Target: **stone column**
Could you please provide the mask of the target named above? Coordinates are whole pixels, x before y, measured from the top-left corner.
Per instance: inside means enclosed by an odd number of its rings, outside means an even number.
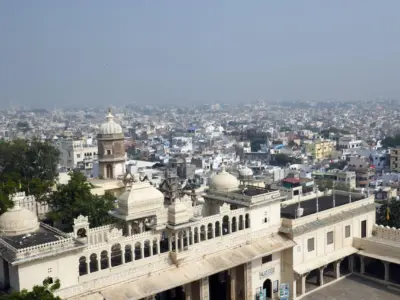
[[[174,236],[175,248],[175,252],[178,252],[179,248],[178,250],[178,235],[176,232]]]
[[[160,242],[161,241],[157,240],[157,245],[156,243],[157,250],[157,254],[160,254]]]
[[[141,259],[144,259],[144,243],[142,243],[141,246]]]
[[[318,278],[318,282],[319,286],[323,286],[324,282],[323,278],[323,274],[325,267],[324,265],[324,267],[320,267],[319,269]]]
[[[384,279],[385,281],[389,281],[390,279],[390,263],[386,261],[383,261],[384,266],[385,270]]]
[[[362,274],[362,276],[365,272],[365,266],[364,257],[362,256],[360,256],[360,274]]]
[[[231,234],[232,232],[232,224],[231,219],[228,223],[228,234]]]
[[[128,221],[127,226],[128,232],[128,236],[131,236],[132,234],[132,227],[130,223]]]
[[[222,234],[222,224],[223,223],[219,224],[218,229],[219,235],[221,238]]]
[[[209,278],[207,277],[200,279],[200,298],[203,300],[209,300]]]
[[[125,251],[121,251],[121,260],[122,264],[125,264]]]
[[[190,230],[187,230],[186,233],[187,246],[189,249],[190,243]]]
[[[340,260],[334,263],[334,269],[335,277],[336,279],[340,278],[340,268],[341,260]]]
[[[153,256],[153,245],[154,241],[150,241],[149,244],[149,252],[150,256]]]
[[[169,249],[167,250],[172,251],[172,237],[169,233],[168,235],[168,247]]]
[[[308,274],[304,274],[302,275],[301,276],[301,295],[304,295],[306,292],[306,278]]]
[[[185,299],[186,300],[191,300],[193,299],[192,294],[192,292],[191,283],[187,283],[189,284],[184,285]]]
[[[245,300],[251,300],[253,299],[252,280],[252,263],[250,262],[245,264],[244,269],[245,292]]]
[[[183,251],[184,249],[184,240],[183,233],[180,238],[180,243],[181,249],[179,250]]]
[[[234,267],[229,270],[230,280],[230,290],[231,300],[236,300],[236,268]]]

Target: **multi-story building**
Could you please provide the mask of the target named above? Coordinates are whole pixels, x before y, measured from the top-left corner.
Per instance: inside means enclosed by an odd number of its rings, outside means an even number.
[[[348,185],[353,190],[356,186],[356,172],[352,171],[351,171],[329,170],[331,171],[324,172],[316,171],[312,173],[312,177],[317,180],[330,180],[338,183],[342,183]]]
[[[101,299],[242,299],[251,300],[264,295],[271,299],[287,294],[287,299],[297,299],[309,293],[317,286],[323,286],[326,281],[338,280],[344,275],[353,272],[378,275],[383,280],[400,280],[390,272],[391,266],[398,267],[400,243],[398,230],[375,225],[375,207],[373,195],[335,191],[328,191],[323,195],[298,203],[286,205],[280,192],[249,186],[242,187],[234,176],[224,170],[210,179],[209,190],[204,194],[202,203],[189,196],[177,193],[172,201],[165,202],[163,194],[148,182],[136,174],[124,176],[125,190],[118,198],[118,208],[109,212],[116,220],[115,224],[91,228],[87,216],[76,217],[72,233],[65,233],[45,224],[39,223],[35,215],[19,205],[22,195],[13,195],[14,207],[0,217],[1,243],[0,262],[0,282],[13,290],[30,289],[36,284],[41,284],[44,278],[60,279],[61,287],[56,293],[64,299],[78,300]]]
[[[317,140],[306,144],[306,150],[309,154],[315,160],[329,159],[331,157],[332,153],[335,149],[334,142],[330,140]]]
[[[340,137],[338,141],[338,149],[340,150],[345,154],[352,153],[350,152],[354,149],[360,148],[362,145],[362,140],[356,139],[354,135],[347,135]]]
[[[393,172],[400,173],[400,147],[398,147],[390,149],[390,171]]]
[[[60,165],[69,169],[74,169],[79,168],[90,172],[93,167],[93,162],[97,160],[97,145],[90,140],[92,139],[79,139],[67,138],[57,140],[56,144],[60,153]]]

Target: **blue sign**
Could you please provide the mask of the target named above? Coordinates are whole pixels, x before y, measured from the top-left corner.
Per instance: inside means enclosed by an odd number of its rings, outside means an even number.
[[[280,300],[289,300],[289,284],[287,283],[281,283],[280,286],[280,292],[279,294]]]

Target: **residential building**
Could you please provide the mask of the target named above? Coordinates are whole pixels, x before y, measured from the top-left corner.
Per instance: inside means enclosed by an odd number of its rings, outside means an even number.
[[[390,149],[390,171],[400,173],[400,147],[398,147]]]
[[[315,160],[329,159],[331,157],[332,153],[335,148],[334,146],[334,142],[330,140],[317,140],[306,144],[306,150],[311,157]]]

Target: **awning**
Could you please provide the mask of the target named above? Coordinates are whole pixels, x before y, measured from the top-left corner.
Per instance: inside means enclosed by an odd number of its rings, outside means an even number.
[[[280,235],[276,235],[269,237],[265,237],[246,245],[232,249],[221,251],[205,257],[196,261],[192,261],[159,273],[144,277],[140,279],[115,285],[97,293],[102,295],[104,299],[111,300],[132,300],[144,298],[169,289],[186,284],[245,263],[259,257],[293,247],[296,243]],[[83,299],[83,297],[77,297],[73,299]]]
[[[345,248],[338,250],[321,257],[318,257],[311,259],[306,263],[300,264],[296,266],[293,268],[296,273],[300,275],[307,273],[313,270],[326,265],[335,261],[353,254],[359,251],[357,249],[353,247],[345,247]]]

